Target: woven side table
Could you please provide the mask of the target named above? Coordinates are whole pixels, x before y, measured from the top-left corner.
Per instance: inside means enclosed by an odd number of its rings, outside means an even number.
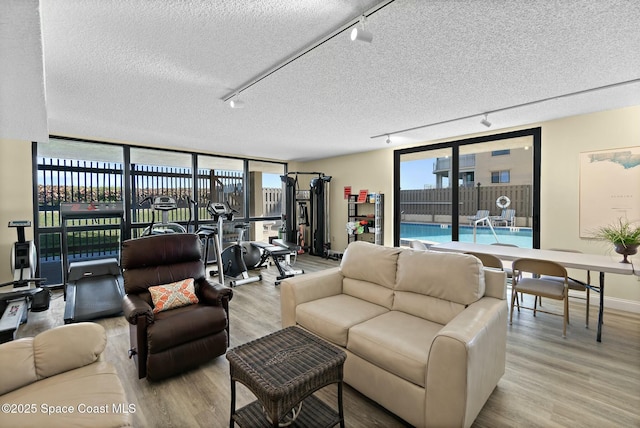
[[[282,418],[302,401],[302,406],[298,417],[288,427],[332,427],[338,424],[344,428],[344,417],[342,399],[343,367],[346,356],[345,352],[302,329],[297,327],[289,327],[229,350],[226,355],[230,365],[231,391],[231,405],[230,428],[236,423],[242,427],[278,427]],[[338,411],[332,409],[312,394],[319,389],[333,383],[338,383]],[[236,382],[243,383],[258,399],[237,411],[235,407],[236,391]]]

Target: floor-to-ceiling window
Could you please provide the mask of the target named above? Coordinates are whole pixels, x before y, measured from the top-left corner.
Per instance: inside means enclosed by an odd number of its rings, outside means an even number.
[[[279,228],[281,227],[281,217],[284,211],[283,190],[282,175],[286,174],[283,164],[261,161],[249,161],[249,188],[251,204],[250,218],[256,220],[251,224],[254,226],[251,232],[251,236],[253,240],[268,242],[270,238],[277,237]]]
[[[34,234],[39,256],[39,275],[47,278],[46,285],[55,286],[62,282],[62,255],[65,251],[73,261],[118,255],[121,240],[139,237],[152,222],[166,221],[179,224],[194,232],[200,223],[213,223],[207,208],[209,202],[227,202],[237,211],[235,220],[250,222],[252,226],[250,239],[263,240],[276,233],[282,211],[282,190],[279,176],[286,173],[286,163],[263,161],[169,150],[57,137],[52,137],[48,142],[33,143],[34,169]],[[124,222],[117,219],[85,219],[69,221],[68,248],[63,248],[60,214],[60,204],[65,202],[82,203],[118,203],[124,210]],[[157,196],[167,196],[177,201],[177,208],[166,213],[152,210],[151,201]],[[228,221],[224,226],[225,240],[233,240],[237,232]],[[122,234],[120,223],[125,227]]]
[[[143,232],[147,233],[154,224],[172,222],[192,230],[194,217],[193,212],[194,207],[191,201],[193,190],[192,158],[190,154],[142,148],[130,148],[130,193],[131,237],[139,237]],[[154,208],[154,199],[163,197],[171,198],[177,205],[176,209],[169,211],[162,211]]]
[[[53,139],[46,143],[38,144],[34,152],[34,184],[36,188],[34,200],[34,235],[39,257],[39,276],[47,279],[45,285],[54,285],[62,282],[62,253],[66,253],[69,261],[88,260],[113,256],[119,252],[120,230],[120,220],[115,218],[72,219],[63,221],[67,231],[64,249],[62,240],[63,224],[60,211],[61,204],[70,203],[88,204],[97,202],[123,203],[123,195],[124,165],[122,147],[96,143],[89,146],[86,142],[59,140]]]
[[[442,242],[457,241],[491,244],[507,244],[530,248],[539,248],[539,226],[540,128],[525,130],[397,150],[394,157],[395,183],[394,227],[395,245],[407,245],[413,240],[419,240],[429,245]]]

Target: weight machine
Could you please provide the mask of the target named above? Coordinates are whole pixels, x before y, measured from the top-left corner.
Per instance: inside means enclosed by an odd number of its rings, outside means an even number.
[[[307,251],[313,255],[326,257],[331,247],[330,240],[329,200],[331,176],[327,176],[320,172],[291,172],[280,177],[285,186],[285,212],[283,216],[285,244],[288,248],[294,242],[303,252]],[[298,179],[300,175],[307,175],[316,176],[311,178],[308,191],[300,190]]]

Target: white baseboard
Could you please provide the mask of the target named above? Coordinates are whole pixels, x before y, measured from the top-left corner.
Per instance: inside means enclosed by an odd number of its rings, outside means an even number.
[[[634,313],[640,313],[640,302],[612,297],[604,296],[604,309],[609,309],[607,308],[623,311]],[[599,307],[599,296],[595,293],[591,294],[590,304]]]
[[[627,300],[613,297],[604,296],[604,309],[611,309],[640,314],[640,301]],[[600,296],[597,292],[591,292],[590,299],[590,306],[598,309]],[[570,290],[570,296],[580,298],[584,298],[584,292]]]

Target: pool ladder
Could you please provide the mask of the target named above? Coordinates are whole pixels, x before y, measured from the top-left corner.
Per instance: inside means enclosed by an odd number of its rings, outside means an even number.
[[[487,216],[474,221],[473,236],[473,243],[476,243],[476,230],[479,223],[486,223],[489,227],[496,241],[496,243],[499,243],[499,240],[497,234],[496,234],[491,221],[489,217]]]

